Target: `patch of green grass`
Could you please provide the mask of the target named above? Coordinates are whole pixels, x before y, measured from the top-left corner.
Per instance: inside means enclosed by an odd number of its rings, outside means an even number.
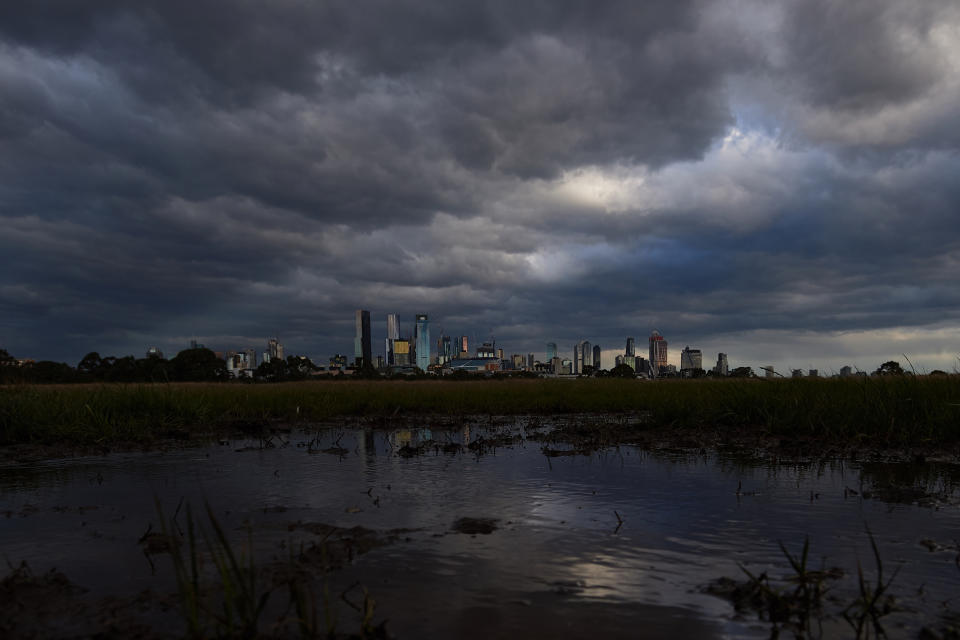
[[[744,428],[765,435],[802,439],[854,442],[880,446],[936,446],[960,442],[960,376],[906,376],[833,380],[711,380],[651,382],[613,379],[551,380],[493,380],[477,382],[316,381],[265,385],[188,383],[25,386],[0,386],[0,444],[29,443],[80,445],[140,443],[228,431],[241,425],[314,423],[349,417],[380,418],[386,426],[393,417],[590,414],[606,416],[628,413],[644,414],[643,427],[730,431]]]

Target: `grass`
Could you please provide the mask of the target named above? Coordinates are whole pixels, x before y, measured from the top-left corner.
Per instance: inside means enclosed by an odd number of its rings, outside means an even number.
[[[0,387],[0,444],[109,445],[120,443],[148,444],[159,440],[190,437],[278,423],[295,424],[327,421],[350,417],[382,419],[386,425],[394,417],[505,415],[607,414],[644,413],[644,427],[719,430],[749,429],[766,435],[863,443],[881,446],[939,446],[960,442],[960,376],[906,376],[900,377],[829,380],[709,380],[648,382],[609,379],[555,380],[494,380],[478,382],[317,381],[266,385],[197,383],[64,385],[13,385]]]

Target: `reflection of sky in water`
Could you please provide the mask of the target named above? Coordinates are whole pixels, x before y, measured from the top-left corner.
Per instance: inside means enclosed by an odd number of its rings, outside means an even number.
[[[534,441],[496,450],[494,455],[445,455],[430,448],[424,455],[405,458],[396,451],[428,440],[466,442],[483,432],[474,427],[473,433],[409,430],[389,433],[342,430],[322,434],[318,449],[337,444],[350,452],[343,457],[306,451],[307,436],[294,436],[288,447],[235,452],[247,442],[196,450],[73,459],[9,466],[0,475],[0,517],[0,549],[13,564],[26,559],[37,571],[56,566],[77,582],[90,588],[143,589],[165,579],[166,560],[160,557],[158,578],[152,576],[136,542],[151,521],[157,529],[154,495],[171,515],[182,497],[198,508],[205,497],[234,532],[250,524],[260,553],[283,555],[278,545],[311,540],[310,535],[286,526],[299,520],[352,527],[417,529],[411,539],[363,556],[347,571],[366,581],[399,626],[418,615],[412,597],[464,611],[501,602],[537,600],[543,595],[600,607],[623,603],[684,607],[722,624],[724,633],[743,634],[747,629],[730,621],[730,607],[725,601],[698,593],[701,586],[722,575],[740,578],[739,564],[780,577],[789,571],[777,541],[798,553],[805,534],[811,537],[811,564],[818,569],[822,557],[848,571],[837,592],[853,594],[857,559],[873,572],[865,525],[875,533],[888,568],[903,566],[893,587],[914,607],[934,613],[938,602],[960,592],[953,552],[929,552],[918,543],[924,538],[952,545],[960,522],[956,506],[932,508],[861,499],[844,489],[862,490],[860,467],[835,463],[808,467],[754,466],[715,456],[653,455],[625,447],[588,456],[546,458]],[[499,519],[500,529],[489,536],[449,534],[452,522],[464,516]],[[928,467],[925,482],[942,490],[952,487]],[[922,583],[926,593],[922,600],[915,594]],[[868,479],[882,477],[874,467]],[[286,513],[267,509],[282,504]]]

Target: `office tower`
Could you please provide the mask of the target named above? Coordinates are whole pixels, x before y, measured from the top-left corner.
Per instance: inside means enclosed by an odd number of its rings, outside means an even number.
[[[630,358],[635,357],[635,342],[633,337],[628,337],[626,340],[626,347],[625,354],[626,358]]]
[[[328,364],[330,369],[344,369],[347,364],[347,355],[337,354],[329,358]]]
[[[819,377],[818,369],[809,369],[808,376],[808,377],[815,378]]]
[[[702,369],[702,352],[698,349],[691,349],[687,345],[681,352],[681,371],[689,370]]]
[[[644,358],[639,356],[635,356],[633,360],[633,367],[636,373],[643,376],[649,376],[649,364],[648,360]]]
[[[355,330],[354,353],[355,363],[357,367],[369,366],[373,365],[372,356],[370,325],[370,312],[366,310],[356,310],[355,315]]]
[[[800,378],[804,377],[802,369],[793,369],[791,373],[792,378]]]
[[[411,365],[410,354],[410,341],[405,339],[399,339],[399,338],[393,341],[394,365],[400,366]]]
[[[502,360],[504,359],[504,355],[503,350],[502,348],[497,348],[496,351],[497,355],[497,359]]]
[[[427,314],[417,314],[415,323],[414,342],[416,366],[423,371],[427,371],[430,364],[430,345],[429,322]]]
[[[851,367],[849,366],[843,366],[840,370],[840,376],[843,377],[850,377],[853,375],[853,371]]]
[[[481,359],[491,359],[495,358],[496,353],[494,347],[492,343],[484,342],[477,349],[476,358]]]
[[[399,318],[397,314],[387,314],[387,322],[385,344],[385,357],[387,366],[395,364],[393,354],[393,341],[399,339]]]
[[[469,356],[468,336],[464,335],[458,339],[459,348],[461,354],[468,354]]]
[[[555,356],[549,360],[550,368],[551,373],[558,374],[562,373],[563,362],[562,359],[557,356]]]
[[[520,370],[524,368],[524,363],[525,357],[521,354],[512,354],[511,358],[513,369]]]
[[[447,363],[454,358],[452,351],[453,348],[450,336],[441,336],[437,342],[437,352],[438,350],[437,360],[438,364],[442,365]]]
[[[580,371],[582,374],[587,366],[592,366],[592,344],[588,341],[583,341],[581,349],[581,364]]]
[[[722,353],[718,353],[717,363],[714,369],[714,373],[719,376],[727,376],[729,373],[729,367],[727,358],[727,354],[720,352]]]
[[[601,347],[598,345],[594,345],[592,352],[592,363],[595,370],[601,369]]]
[[[284,352],[283,345],[275,338],[268,339],[267,348],[267,353],[269,356],[269,361],[284,360]]]
[[[386,366],[385,362],[385,357],[380,355],[379,354],[376,358],[376,368],[379,370],[383,370]]]
[[[243,350],[247,361],[248,368],[255,369],[257,368],[256,353],[255,349],[251,347]]]
[[[577,342],[573,347],[573,353],[571,361],[571,373],[577,376],[580,372],[580,367],[582,347],[582,342]]]
[[[527,363],[526,365],[528,370],[533,371],[535,366],[535,357],[534,353],[527,353]]]
[[[546,345],[546,360],[551,363],[554,358],[558,357],[558,353],[557,344],[553,342],[548,342]]]
[[[655,376],[660,373],[661,368],[666,368],[668,357],[668,341],[655,329],[649,337],[649,360],[652,371]]]
[[[626,360],[624,355],[620,355],[618,354],[615,358],[615,366],[619,366],[626,363]]]

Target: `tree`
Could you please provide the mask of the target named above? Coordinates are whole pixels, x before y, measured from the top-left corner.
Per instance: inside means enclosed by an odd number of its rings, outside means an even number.
[[[584,365],[581,375],[585,377],[590,377],[594,375],[595,369],[593,365]]]
[[[609,371],[609,377],[632,378],[636,378],[636,373],[628,364],[619,364]]]
[[[95,377],[98,376],[103,365],[103,362],[98,352],[90,352],[84,356],[78,364],[77,369],[79,373]]]
[[[195,348],[181,351],[170,362],[173,376],[176,380],[185,381],[218,381],[226,379],[227,374],[225,361],[216,357],[213,351],[205,348]]]
[[[750,378],[755,377],[751,367],[743,366],[745,367],[738,367],[734,369],[729,372],[729,377],[734,378]]]
[[[906,374],[897,361],[887,361],[881,365],[878,369],[873,372],[873,375],[882,376],[901,376]]]
[[[11,356],[5,349],[0,349],[0,366],[12,366],[16,365],[16,359]]]

